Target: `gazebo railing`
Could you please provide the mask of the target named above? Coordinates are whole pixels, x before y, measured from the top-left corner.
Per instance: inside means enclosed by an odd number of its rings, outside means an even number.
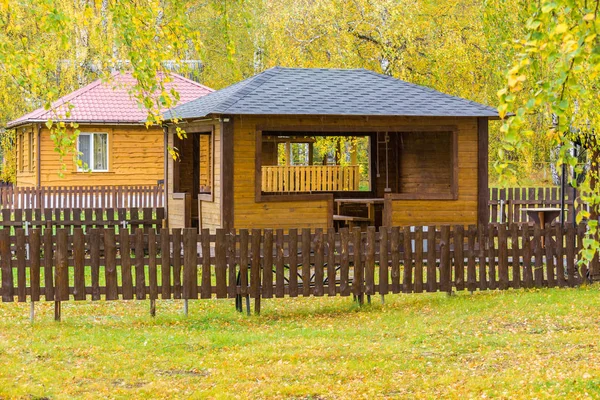
[[[341,166],[315,165],[310,166],[263,166],[261,170],[262,176],[262,191],[271,193],[294,192],[313,192],[336,191],[359,191],[360,173],[358,165]]]

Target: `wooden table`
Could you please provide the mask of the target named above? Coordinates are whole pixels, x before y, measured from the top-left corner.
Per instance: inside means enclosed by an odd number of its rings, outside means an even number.
[[[546,222],[550,224],[559,216],[562,211],[560,208],[528,208],[524,210],[526,211],[529,218],[537,224],[539,224],[541,229],[544,229]],[[542,235],[541,242],[542,247],[545,247],[545,237]]]
[[[337,215],[341,215],[341,209],[344,204],[359,204],[367,206],[367,218],[370,223],[374,223],[375,219],[375,205],[384,203],[384,198],[343,198],[341,199],[335,199],[337,207]]]

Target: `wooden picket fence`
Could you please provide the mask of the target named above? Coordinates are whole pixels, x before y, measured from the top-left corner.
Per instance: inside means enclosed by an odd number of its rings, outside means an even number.
[[[497,290],[539,287],[571,287],[580,284],[586,273],[578,271],[577,264],[585,228],[553,226],[543,230],[526,224],[483,227],[464,226],[371,228],[366,231],[342,229],[338,232],[318,230],[245,230],[233,231],[218,230],[212,235],[208,230],[184,229],[137,230],[132,233],[122,229],[118,234],[112,229],[59,229],[55,232],[32,229],[27,236],[21,227],[12,237],[7,230],[0,230],[0,269],[2,273],[0,294],[3,302],[93,300],[130,300],[183,299],[236,298],[236,306],[241,311],[242,298],[254,298],[257,312],[260,308],[260,299],[305,296],[355,296],[359,300],[376,294]],[[590,273],[597,276],[596,264]]]
[[[518,223],[529,222],[526,213],[526,208],[547,207],[559,208],[561,203],[559,187],[538,187],[526,188],[516,187],[514,188],[490,188],[489,213],[491,223]],[[581,210],[582,204],[579,204],[575,210],[575,202],[573,197],[574,191],[569,187],[565,192],[565,221],[570,224],[574,220],[575,212]]]
[[[29,187],[0,187],[0,209],[38,209],[95,208],[103,209],[112,208],[128,208],[135,207],[139,208],[150,207],[157,208],[164,207],[164,185],[155,185],[151,186],[91,186]]]
[[[128,209],[123,208],[113,209],[82,209],[78,208],[66,209],[18,209],[14,210],[6,209],[0,210],[0,230],[8,229],[11,234],[16,234],[16,228],[24,228],[27,233],[29,229],[68,228],[71,234],[75,228],[89,229],[94,228],[127,228],[131,230],[137,228],[145,229],[150,228],[161,228],[165,215],[165,208],[139,208],[133,207]]]

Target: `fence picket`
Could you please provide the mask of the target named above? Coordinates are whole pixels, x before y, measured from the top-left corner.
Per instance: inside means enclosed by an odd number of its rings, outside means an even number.
[[[240,290],[240,294],[244,296],[248,295],[249,277],[248,278],[249,268],[248,246],[249,244],[249,234],[247,229],[242,229],[239,231],[240,239],[240,276],[239,280]],[[202,243],[203,247],[202,286],[203,286],[202,295],[204,296],[205,290],[210,298],[210,256],[209,258],[210,246],[209,232],[208,229],[203,232],[203,239]]]
[[[73,294],[75,300],[86,300],[85,285],[85,240],[83,230],[80,228],[75,228],[73,234],[73,248],[72,248],[74,264],[74,289]]]
[[[413,261],[412,248],[410,227],[405,226],[402,233],[403,255],[404,276],[402,284],[402,291],[405,293],[409,293],[413,291]],[[392,248],[394,248],[394,242],[398,242],[394,238],[395,234],[393,229],[392,231]],[[396,261],[393,261],[394,265],[396,265]],[[391,256],[394,257],[394,252]],[[399,229],[398,234],[399,236]]]
[[[109,300],[114,300],[118,299],[117,261],[117,255],[116,238],[114,229],[108,228],[104,230],[104,247],[105,269],[106,299]]]
[[[498,288],[501,290],[506,290],[509,286],[508,256],[507,229],[507,225],[503,223],[498,226],[498,271],[499,283]]]
[[[197,230],[194,228],[186,228],[183,232],[183,252],[184,256],[183,267],[183,299],[197,299]]]
[[[337,280],[336,275],[336,233],[334,229],[329,229],[327,232],[327,286],[328,284],[327,292],[329,296],[335,296],[336,294]]]
[[[273,243],[274,245],[273,236],[273,229],[266,229],[264,231],[263,254],[262,297],[267,298],[273,298]]]
[[[348,228],[341,228],[340,231],[341,242],[340,265],[340,293],[342,296],[346,296],[350,295],[349,278],[349,248],[350,236]]]
[[[555,266],[554,259],[555,247],[553,244],[552,234],[552,230],[548,227],[546,227],[544,236],[545,238],[545,249],[546,261],[545,266],[547,282],[548,287],[556,287]]]
[[[315,283],[313,295],[317,296],[324,296],[324,258],[323,230],[319,228],[315,231],[314,244],[314,277]]]
[[[510,229],[511,235],[512,264],[512,274],[511,287],[516,289],[520,287],[521,281],[521,271],[520,256],[521,252],[519,242],[519,228],[517,224],[513,224]]]
[[[251,237],[251,260],[250,283],[250,296],[256,299],[260,297],[261,291],[261,250],[261,229],[253,229]],[[297,280],[296,282],[296,290],[297,288]],[[292,296],[291,291],[290,292],[290,296]],[[290,283],[291,281],[291,275],[290,277]]]
[[[359,298],[359,302],[362,302],[361,298],[363,293],[364,277],[364,272],[363,265],[361,257],[362,253],[362,238],[361,231],[360,227],[354,227],[352,231],[352,241],[353,249],[352,256],[353,274],[352,291],[353,295]]]
[[[437,278],[436,235],[436,226],[429,226],[427,229],[427,267],[426,265],[427,279],[426,284],[428,292],[434,292],[438,289],[437,282]]]
[[[252,295],[258,312],[261,298],[295,296],[354,295],[361,304],[365,295],[429,290],[432,284],[436,291],[499,289],[550,286],[574,286],[580,282],[574,267],[585,229],[568,226],[563,230],[557,225],[541,230],[539,226],[501,224],[488,227],[441,226],[424,232],[422,227],[368,228],[364,233],[357,227],[350,231],[344,227],[340,232],[303,229],[300,238],[295,229],[286,234],[281,230],[230,231],[218,230],[212,236],[207,228],[198,233],[197,229],[174,230],[171,237],[165,228],[158,233],[137,228],[133,234],[122,228],[117,236],[113,228],[94,228],[84,231],[81,227],[56,229],[51,226],[45,229],[43,251],[39,229],[33,229],[27,237],[23,228],[17,227],[13,239],[9,229],[0,229],[0,267],[2,283],[1,301],[38,301],[41,293],[56,301],[83,300],[91,293],[91,300],[118,300],[120,292],[123,299],[156,299],[159,292],[166,299],[177,293],[185,299],[210,298],[214,292],[218,298]],[[182,280],[171,286],[171,265]],[[45,277],[44,289],[40,287],[42,263]]]
[[[54,251],[53,245],[54,237],[53,235],[51,223],[47,227],[44,232],[44,287],[45,301],[53,301],[54,299],[53,263]]]
[[[215,257],[215,267],[216,289],[216,294],[217,298],[227,298],[227,258],[226,231],[223,229],[217,229],[216,232]]]
[[[210,236],[210,232],[208,228],[205,228],[201,230],[200,238],[201,244],[202,259],[201,276],[201,286],[200,297],[203,299],[208,299],[212,297],[211,280],[211,257]],[[246,243],[246,253],[247,251],[247,241]],[[246,236],[248,231],[245,231]],[[246,277],[247,280],[247,274]]]
[[[376,230],[374,226],[367,227],[366,244],[365,249],[366,257],[364,269],[365,273],[365,284],[364,291],[368,296],[375,294],[375,264]]]
[[[311,265],[310,261],[311,245],[311,232],[309,228],[303,228],[301,235],[301,252],[302,268],[301,272],[302,284],[302,296],[308,297],[311,293],[310,287],[311,277]]]
[[[148,264],[149,295],[150,300],[156,300],[158,297],[158,287],[157,264],[157,243],[156,232],[154,229],[150,229],[148,233],[148,255],[149,259]]]
[[[540,226],[536,224],[534,227],[534,237],[533,244],[535,261],[534,264],[534,282],[535,286],[539,288],[543,286],[543,264],[542,233]]]
[[[275,267],[276,271],[275,282],[276,287],[275,291],[275,295],[278,299],[284,297],[285,293],[285,266],[284,262],[285,260],[284,237],[283,229],[277,229],[276,234],[276,248]]]
[[[173,283],[173,299],[181,299],[182,293],[181,277],[182,271],[182,229],[172,229],[173,245],[173,256],[172,261]],[[221,241],[222,245],[224,243],[222,239]]]
[[[237,235],[235,229],[231,229],[227,236],[227,257],[228,279],[228,298],[235,298],[237,294],[237,279],[236,275],[237,271],[236,250]]]
[[[298,235],[296,229],[290,229],[288,234],[289,264],[289,295],[292,297],[298,297],[298,264],[297,260],[298,254]]]
[[[16,230],[16,255],[17,277],[17,294],[19,302],[26,302],[26,255],[25,236],[25,232],[21,227]]]
[[[29,246],[30,274],[31,300],[34,301],[39,301],[41,292],[40,287],[40,260],[41,256],[40,251],[40,229],[33,229],[30,233],[28,238]]]
[[[61,301],[65,301],[69,300],[69,284],[68,261],[68,233],[66,229],[57,229],[56,241],[55,266],[54,270],[55,274],[55,283],[56,287],[55,300]]]
[[[522,231],[523,261],[523,287],[527,288],[531,288],[534,286],[533,279],[533,272],[531,266],[531,257],[532,253],[531,249],[532,243],[530,235],[530,228],[528,224],[524,224],[522,227]]]
[[[467,258],[468,256],[467,265],[467,289],[473,293],[477,288],[476,283],[477,278],[476,273],[476,258],[475,249],[476,237],[477,233],[476,231],[477,227],[473,225],[469,225],[467,232]]]
[[[452,292],[451,276],[450,255],[450,227],[446,225],[441,227],[440,254],[440,290],[448,293]]]
[[[464,268],[464,226],[459,225],[454,228],[454,239],[453,243],[454,247],[454,283],[457,291],[464,290]]]
[[[379,232],[379,292],[381,295],[385,295],[389,292],[388,288],[389,272],[389,265],[388,242],[388,227],[380,227]],[[395,271],[397,276],[399,275],[399,271]]]

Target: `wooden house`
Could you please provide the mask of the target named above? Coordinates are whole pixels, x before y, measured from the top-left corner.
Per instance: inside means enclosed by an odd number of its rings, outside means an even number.
[[[487,222],[488,178],[488,120],[498,118],[498,112],[493,108],[367,70],[301,69],[276,67],[219,91],[172,109],[166,113],[166,120],[178,119],[178,124],[167,123],[169,145],[181,149],[181,160],[167,163],[168,215],[170,227],[198,226],[204,228],[328,228],[338,224],[408,225],[449,224],[474,224]],[[187,131],[187,137],[181,140],[175,133],[176,126]]]
[[[16,131],[16,158],[17,164],[16,187],[123,185],[156,185],[164,176],[164,136],[162,127],[156,126],[146,128],[147,111],[129,94],[136,81],[130,73],[115,73],[110,81],[98,80],[57,100],[48,111],[42,107],[9,123],[7,127]],[[64,157],[66,169],[61,178],[60,173],[62,163],[46,124],[49,119],[55,121],[74,122],[78,124],[80,132],[76,145],[83,167],[72,161],[71,157]],[[176,89],[180,96],[179,105],[209,94],[213,90],[176,74],[170,74],[171,80],[165,84],[167,90]]]

